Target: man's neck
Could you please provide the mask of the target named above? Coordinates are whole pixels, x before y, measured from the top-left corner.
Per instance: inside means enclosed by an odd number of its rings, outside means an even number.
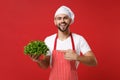
[[[66,39],[70,36],[70,30],[68,30],[64,32],[62,32],[58,30],[58,38],[62,41]]]

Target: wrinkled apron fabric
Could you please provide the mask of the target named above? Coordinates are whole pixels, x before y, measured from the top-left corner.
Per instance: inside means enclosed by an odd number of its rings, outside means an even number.
[[[57,36],[56,36],[54,44],[54,47],[52,55],[52,66],[50,75],[49,80],[78,80],[77,71],[76,70],[75,61],[71,61],[64,59],[64,53],[62,51],[58,50],[56,50]],[[72,45],[73,50],[75,50],[73,38],[71,34],[70,33]]]

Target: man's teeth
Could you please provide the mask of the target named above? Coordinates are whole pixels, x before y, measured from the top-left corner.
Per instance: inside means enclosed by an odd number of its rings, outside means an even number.
[[[65,26],[65,24],[60,24],[63,26]]]

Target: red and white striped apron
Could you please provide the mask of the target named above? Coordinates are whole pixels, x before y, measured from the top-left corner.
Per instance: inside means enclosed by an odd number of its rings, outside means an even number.
[[[76,68],[75,61],[71,61],[64,59],[64,53],[62,51],[58,50],[56,50],[57,40],[58,37],[56,36],[54,44],[54,47],[52,55],[52,66],[50,75],[49,80],[78,80],[77,72]],[[75,51],[74,43],[72,35],[70,33],[72,45],[73,50]]]

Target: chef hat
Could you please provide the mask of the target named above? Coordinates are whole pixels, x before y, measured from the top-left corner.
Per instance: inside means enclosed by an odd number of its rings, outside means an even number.
[[[55,18],[56,16],[57,15],[62,14],[66,14],[67,15],[72,19],[71,24],[74,22],[74,14],[71,10],[71,9],[65,6],[61,6],[60,9],[59,7],[55,13]]]

